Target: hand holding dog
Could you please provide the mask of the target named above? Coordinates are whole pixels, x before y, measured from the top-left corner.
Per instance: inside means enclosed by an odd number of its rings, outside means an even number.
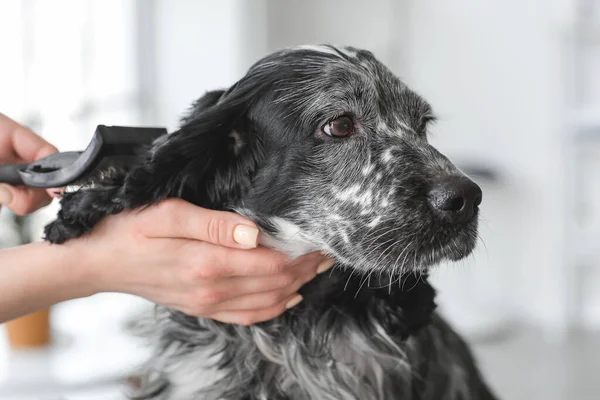
[[[178,199],[171,199],[142,211],[130,211],[107,218],[90,234],[58,246],[40,242],[0,251],[0,262],[3,278],[0,282],[0,323],[63,301],[104,292],[122,292],[141,296],[151,301],[178,309],[188,314],[212,318],[219,321],[246,325],[271,319],[302,300],[296,292],[305,283],[333,263],[319,254],[309,254],[290,261],[282,254],[258,245],[259,233],[254,223],[236,214],[203,209]],[[26,128],[0,113],[0,164],[9,163],[31,162],[57,151],[54,147]],[[20,215],[28,214],[50,203],[52,191],[18,187],[0,184],[0,203]]]
[[[140,212],[127,212],[106,218],[89,235],[67,242],[73,249],[77,260],[87,266],[90,276],[85,280],[93,284],[91,292],[115,291],[135,294],[192,315],[206,317],[225,322],[246,325],[272,319],[302,300],[297,293],[299,288],[334,263],[319,253],[311,253],[294,260],[288,260],[283,254],[258,245],[258,230],[252,222],[236,214],[200,208],[178,199],[170,199]]]

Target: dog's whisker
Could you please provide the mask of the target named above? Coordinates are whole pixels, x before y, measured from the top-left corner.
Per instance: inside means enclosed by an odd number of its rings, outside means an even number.
[[[343,291],[346,291],[347,288],[350,281],[351,281],[352,277],[353,276],[355,271],[353,270],[352,270],[346,281],[346,283],[344,287]]]
[[[356,299],[360,291],[364,285],[366,283],[373,272],[373,270],[372,270],[368,272],[368,273],[365,277],[361,279],[359,286],[354,296]]]

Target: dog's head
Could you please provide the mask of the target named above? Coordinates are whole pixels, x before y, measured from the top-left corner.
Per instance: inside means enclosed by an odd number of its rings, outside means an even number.
[[[209,92],[195,104],[179,130],[154,148],[151,162],[152,188],[155,197],[178,196],[206,207],[236,210],[256,220],[268,234],[262,241],[297,255],[314,250],[325,250],[342,263],[364,271],[400,272],[427,267],[445,259],[457,260],[469,254],[476,244],[478,208],[482,194],[478,186],[462,174],[451,162],[428,143],[427,130],[434,117],[430,105],[396,77],[369,52],[348,47],[309,46],[275,52],[256,63],[243,78],[226,91]]]

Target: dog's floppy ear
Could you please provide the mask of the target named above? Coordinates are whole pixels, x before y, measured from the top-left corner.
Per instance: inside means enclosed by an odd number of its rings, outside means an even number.
[[[226,91],[212,91],[207,93],[193,105],[190,112],[182,120],[182,124],[179,130],[167,136],[162,143],[156,143],[145,164],[130,172],[123,188],[125,196],[131,207],[137,207],[169,197],[179,197],[204,207],[217,208],[225,201],[234,202],[249,187],[253,173],[260,160],[260,141],[247,116],[248,109],[252,101],[253,88],[238,84]]]
[[[183,120],[179,130],[158,140],[149,151],[146,159],[137,166],[128,171],[120,170],[105,174],[99,181],[63,196],[57,219],[45,228],[45,239],[53,243],[60,243],[88,232],[104,217],[119,213],[126,209],[134,209],[156,203],[168,197],[178,197],[204,207],[215,209],[226,209],[235,207],[235,203],[250,186],[253,175],[261,159],[262,154],[260,141],[247,116],[253,100],[257,98],[257,88],[250,82],[242,85],[237,84],[226,92],[222,91],[209,92],[194,104],[191,111]]]

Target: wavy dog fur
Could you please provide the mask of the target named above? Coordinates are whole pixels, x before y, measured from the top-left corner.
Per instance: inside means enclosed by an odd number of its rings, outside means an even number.
[[[320,275],[301,289],[304,301],[274,320],[250,326],[231,325],[189,316],[161,306],[144,326],[155,356],[144,367],[145,377],[136,399],[267,399],[271,400],[408,399],[420,400],[493,399],[465,342],[435,313],[434,290],[427,281],[427,269],[445,259],[458,260],[470,254],[476,243],[477,217],[460,224],[443,223],[432,210],[426,196],[435,181],[464,175],[427,142],[427,127],[433,116],[430,105],[391,73],[370,52],[354,48],[323,45],[280,50],[264,58],[251,67],[244,77],[228,89],[208,92],[195,103],[177,131],[154,144],[143,161],[129,170],[114,173],[64,196],[57,219],[46,227],[46,239],[56,244],[89,232],[103,217],[176,197],[210,209],[234,210],[253,219],[262,229],[265,243],[295,256],[319,249],[337,259],[336,267],[329,273]],[[329,137],[323,127],[342,115],[350,117],[356,130],[346,138]]]

